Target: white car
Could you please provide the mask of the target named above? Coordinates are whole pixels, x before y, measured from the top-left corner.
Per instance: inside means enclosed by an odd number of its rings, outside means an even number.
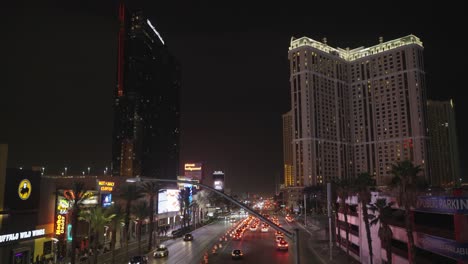
[[[169,252],[166,246],[164,245],[159,245],[156,249],[153,254],[153,257],[158,258],[167,257],[169,253]]]

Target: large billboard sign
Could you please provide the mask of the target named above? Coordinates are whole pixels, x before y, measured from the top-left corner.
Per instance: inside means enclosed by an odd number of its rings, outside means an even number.
[[[418,196],[415,211],[436,213],[459,214],[468,214],[468,196],[462,196],[458,197],[456,196]]]
[[[202,179],[202,163],[185,163],[184,168],[184,176],[193,180],[196,180],[201,181]]]
[[[225,176],[223,172],[221,171],[214,171],[212,175],[213,179],[213,188],[220,191],[224,190],[224,186]]]
[[[458,242],[451,240],[439,237],[437,237],[421,233],[415,233],[417,234],[415,242],[417,246],[425,249],[431,252],[434,252],[447,257],[457,260],[464,261],[468,261],[468,243]]]
[[[180,210],[179,200],[178,198],[179,194],[179,190],[172,189],[168,189],[166,190],[160,190],[158,198],[159,198],[158,207],[158,214],[160,214],[170,212],[179,212]]]

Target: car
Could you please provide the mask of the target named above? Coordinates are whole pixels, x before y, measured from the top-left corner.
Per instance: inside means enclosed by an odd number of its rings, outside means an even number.
[[[286,241],[283,239],[278,242],[277,243],[277,249],[280,250],[288,250],[288,245],[287,241]]]
[[[131,257],[129,262],[127,263],[132,264],[146,264],[148,263],[148,259],[147,256],[143,255],[139,255]]]
[[[264,227],[264,225],[261,229],[261,232],[268,232],[269,228],[268,230],[268,227]]]
[[[186,241],[192,241],[193,239],[193,238],[192,234],[188,233],[186,235],[185,233],[183,240]]]
[[[232,255],[232,259],[241,259],[243,256],[243,252],[239,249],[234,249],[233,251],[232,249],[231,257]]]
[[[166,246],[164,245],[159,245],[156,249],[153,254],[153,257],[157,258],[166,257],[168,256],[169,252]]]
[[[276,242],[281,242],[279,241],[284,240],[284,236],[280,235],[276,235]]]

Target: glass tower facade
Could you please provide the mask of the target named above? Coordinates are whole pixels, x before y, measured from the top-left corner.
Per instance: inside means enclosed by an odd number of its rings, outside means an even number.
[[[118,38],[117,85],[115,92],[114,111],[114,125],[112,149],[112,175],[117,176],[123,176],[130,177],[139,176],[163,178],[176,178],[179,168],[179,138],[180,108],[179,104],[180,90],[180,67],[178,62],[170,53],[161,36],[152,23],[141,10],[132,10],[121,4],[119,8],[120,29]]]

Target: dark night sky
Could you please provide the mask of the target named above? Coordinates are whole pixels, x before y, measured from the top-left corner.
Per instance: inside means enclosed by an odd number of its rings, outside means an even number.
[[[428,2],[410,3],[391,1],[384,6],[375,2],[349,1],[345,4],[321,1],[291,1],[275,4],[255,5],[240,1],[131,1],[136,5],[142,6],[174,54],[182,64],[182,137],[181,162],[189,160],[204,162],[208,172],[218,169],[226,171],[227,185],[234,191],[273,192],[275,179],[282,173],[282,130],[281,115],[290,109],[287,54],[290,38],[306,36],[319,40],[326,36],[331,46],[344,48],[375,45],[381,35],[387,40],[411,34],[420,37],[424,44],[428,96],[432,99],[455,98],[456,112],[462,165],[468,154],[467,149],[468,140],[461,136],[468,132],[462,116],[467,110],[462,63],[468,60],[464,49],[465,15],[460,3],[449,6],[432,5]],[[113,89],[116,83],[116,50],[118,23],[116,16],[116,0],[48,1],[13,1],[0,9],[2,76],[0,99],[0,141],[9,143],[9,166],[27,166],[45,163],[50,173],[57,173],[65,166],[78,173],[88,166],[101,171],[110,164],[111,150]]]

